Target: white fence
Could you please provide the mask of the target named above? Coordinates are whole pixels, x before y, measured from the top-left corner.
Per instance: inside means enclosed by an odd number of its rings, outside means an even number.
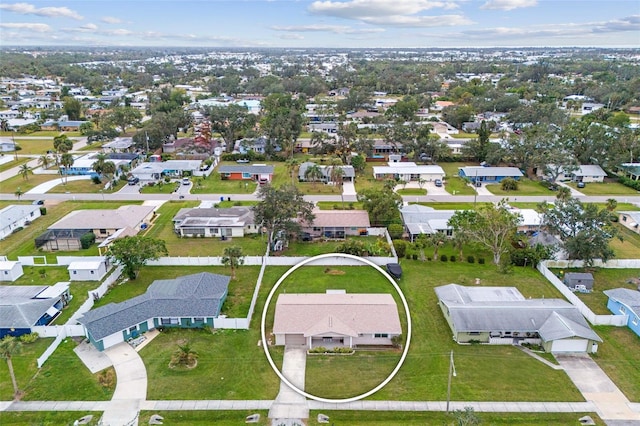
[[[627,315],[597,315],[553,273],[547,268],[551,267],[556,268],[583,267],[583,261],[543,261],[538,264],[538,269],[545,278],[551,282],[573,305],[577,307],[583,316],[593,325],[626,326],[628,319]],[[640,260],[618,260],[615,265],[630,264],[635,264],[638,266],[624,266],[624,268],[636,268],[640,267]],[[607,268],[612,261],[605,263],[599,261],[601,267]],[[613,266],[616,268],[623,268],[623,266]]]
[[[18,261],[24,266],[67,266],[75,261],[81,261],[86,262],[97,261],[104,262],[106,257],[102,256],[57,256],[56,263],[48,263],[46,256],[18,256]]]
[[[163,257],[146,263],[149,266],[223,266],[221,257]],[[298,257],[293,256],[271,257],[266,258],[259,256],[244,256],[244,265],[251,266],[261,266],[266,262],[266,266],[293,266],[308,258],[300,256]],[[360,266],[364,264],[356,260],[336,257],[337,258],[327,258],[312,262],[308,265],[331,266]],[[397,263],[397,256],[385,257],[363,257],[377,265],[383,266],[389,263]]]
[[[598,267],[612,269],[640,269],[640,259],[613,259],[606,262],[596,259],[593,263],[593,267]],[[584,266],[584,261],[580,260],[547,260],[545,263],[548,268],[580,268]]]
[[[249,325],[250,319],[249,317],[245,318],[214,318],[214,328],[227,329],[249,329]]]
[[[100,298],[105,294],[109,286],[117,280],[122,272],[123,266],[118,266],[102,283],[99,287],[88,292],[88,298],[74,314],[70,318],[63,326],[44,326],[32,327],[31,330],[39,333],[41,337],[56,337],[54,341],[37,360],[38,368],[42,367],[49,357],[57,348],[62,341],[67,337],[86,336],[84,326],[76,324],[79,317],[86,312],[90,310],[94,303],[94,299],[93,294],[97,294]]]

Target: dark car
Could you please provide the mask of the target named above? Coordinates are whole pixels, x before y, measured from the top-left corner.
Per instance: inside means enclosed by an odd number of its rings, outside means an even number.
[[[435,182],[434,181],[436,187],[442,187],[443,185],[443,183],[441,179],[436,179]]]
[[[482,186],[482,182],[480,181],[476,181],[475,184],[476,187],[480,187]]]
[[[583,182],[578,182],[577,184],[577,188],[583,188],[585,187],[585,183]]]
[[[307,241],[305,242],[312,241],[312,239],[313,239],[310,233],[306,232],[301,232],[303,233],[300,233],[299,237],[301,241]]]
[[[31,204],[36,205],[42,205],[44,204],[44,200],[36,200]]]

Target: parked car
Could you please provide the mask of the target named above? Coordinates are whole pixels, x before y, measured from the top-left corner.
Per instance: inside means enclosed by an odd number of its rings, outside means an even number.
[[[139,182],[139,178],[137,177],[130,177],[128,180],[128,185],[135,185]]]
[[[578,182],[577,184],[577,188],[584,188],[585,186],[585,182]]]
[[[182,179],[182,184],[185,185],[190,185],[191,183],[190,179],[187,177],[186,177]]]
[[[482,182],[480,181],[475,181],[475,185],[476,187],[480,187],[482,186]]]
[[[436,187],[442,187],[443,185],[443,183],[441,179],[436,179],[435,182],[434,181]]]
[[[44,204],[44,200],[36,200],[31,204],[36,205],[42,205]]]

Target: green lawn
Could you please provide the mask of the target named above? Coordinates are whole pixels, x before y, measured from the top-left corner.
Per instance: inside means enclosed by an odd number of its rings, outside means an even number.
[[[36,360],[54,340],[53,338],[39,338],[36,342],[28,344],[23,344],[21,353],[13,356],[12,361],[16,379],[19,389],[24,390],[28,382],[38,372]],[[5,401],[13,399],[13,389],[8,370],[6,361],[2,360],[0,363],[0,400]],[[0,415],[4,412],[0,411]]]
[[[640,338],[627,327],[617,327],[597,326],[593,329],[605,341],[599,345],[597,354],[593,354],[593,358],[598,364],[616,384],[629,400],[633,402],[640,402]]]
[[[139,204],[139,202],[131,201],[67,201],[62,203],[51,205],[47,207],[47,214],[37,219],[30,225],[19,232],[8,237],[0,242],[0,251],[11,259],[17,260],[17,256],[28,256],[32,255],[41,256],[46,256],[49,263],[56,263],[55,260],[58,255],[84,255],[93,256],[98,254],[97,246],[94,244],[90,249],[73,252],[48,252],[40,251],[35,248],[35,238],[41,234],[52,224],[60,219],[71,211],[85,209],[114,209],[122,205],[131,204]]]
[[[359,210],[363,209],[362,202],[338,202],[320,201],[316,203],[317,207],[322,210],[350,210],[355,209]]]
[[[404,196],[422,196],[427,195],[427,191],[426,189],[414,188],[407,188],[403,189],[400,189],[396,191],[399,195]]]
[[[104,179],[100,184],[96,184],[90,179],[85,180],[71,181],[64,184],[59,184],[46,193],[98,193],[103,192],[107,194],[115,192],[122,188],[126,183],[125,181],[117,180],[117,184],[114,189],[104,190],[105,184],[107,183]]]
[[[192,194],[251,194],[256,190],[257,186],[256,182],[250,181],[222,180],[217,170],[214,170],[209,177],[196,177],[192,178],[193,183],[191,191]],[[236,164],[232,162],[222,163],[225,164]]]
[[[458,173],[460,168],[474,163],[452,162],[443,162],[438,164],[442,167],[445,172],[445,187],[448,192],[453,195],[473,195],[477,193],[474,188],[468,185],[466,181],[460,177]]]
[[[369,189],[380,190],[384,187],[384,180],[375,179],[373,175],[373,166],[384,166],[387,164],[383,162],[367,162],[363,171],[357,174],[355,181],[355,188],[358,193]]]
[[[495,195],[500,195],[509,197],[526,196],[546,196],[553,195],[554,192],[543,186],[540,181],[536,181],[525,178],[521,178],[518,182],[518,189],[515,191],[506,191],[502,189],[500,184],[489,184],[485,185],[487,190],[488,190]]]
[[[185,275],[207,272],[230,276],[232,271],[227,267],[192,267],[186,266],[164,267],[145,266],[140,270],[137,280],[120,280],[105,296],[95,303],[94,308],[108,304],[121,302],[144,293],[152,282],[159,279],[170,279]],[[236,270],[236,280],[230,281],[227,299],[222,308],[222,313],[230,317],[247,317],[249,307],[259,272],[259,266],[242,266]]]
[[[418,204],[433,208],[436,210],[468,210],[476,208],[482,205],[486,205],[490,204],[481,202],[475,205],[472,203],[459,203],[437,202],[421,202],[419,203],[409,203],[412,204]]]
[[[101,372],[93,375],[72,350],[77,344],[73,339],[69,338],[63,341],[39,371],[31,379],[27,385],[22,388],[26,391],[23,400],[48,401],[77,400],[85,401],[110,400],[115,388],[115,380],[108,386],[102,386],[98,378]],[[113,371],[112,366],[102,371]],[[72,370],[73,374],[69,374]]]
[[[640,258],[640,235],[619,224],[615,224],[618,231],[618,237],[622,237],[622,241],[617,237],[610,241],[610,246],[614,251],[616,258],[629,259]]]
[[[584,188],[577,188],[577,184],[568,182],[567,185],[586,195],[600,196],[601,195],[638,195],[640,192],[617,182],[589,183],[586,183]]]
[[[167,183],[162,181],[157,184],[151,185],[146,185],[142,187],[140,192],[144,194],[171,194],[180,186],[180,182],[169,182]]]
[[[246,417],[253,414],[260,414],[260,421],[252,424],[259,426],[266,426],[272,424],[268,418],[268,411],[262,411],[258,410],[246,411],[239,410],[235,411],[204,411],[198,410],[196,411],[141,411],[139,417],[139,425],[147,425],[152,414],[158,414],[164,418],[165,424],[179,426],[209,426],[214,423],[217,426],[235,426],[244,424]]]
[[[54,150],[53,141],[53,136],[49,139],[24,139],[16,138],[15,141],[22,149],[19,152],[19,154],[24,155],[38,155],[47,153],[48,150]]]
[[[266,238],[257,234],[248,235],[244,237],[228,239],[222,242],[219,238],[193,238],[189,237],[181,238],[174,232],[172,219],[181,208],[196,207],[200,203],[196,201],[172,201],[163,204],[158,210],[156,218],[153,224],[145,234],[146,236],[163,239],[165,243],[170,256],[222,256],[225,248],[229,246],[234,245],[242,247],[244,255],[264,255],[266,248]]]
[[[478,134],[476,133],[469,133],[461,131],[458,133],[449,135],[455,139],[461,139],[478,138]]]
[[[73,281],[70,285],[70,292],[73,297],[67,306],[62,311],[60,315],[56,317],[52,324],[57,325],[65,324],[68,320],[80,307],[88,298],[88,292],[98,287],[100,283],[99,282],[83,281]]]
[[[58,282],[62,282],[69,281],[69,273],[66,267],[62,266],[23,266],[24,275],[12,283],[12,285],[52,285]],[[44,271],[44,275],[40,273]]]
[[[275,399],[279,388],[279,380],[268,364],[262,348],[257,345],[261,335],[257,329],[247,330],[219,330],[214,333],[208,330],[184,329],[180,330],[172,329],[161,333],[148,345],[141,350],[140,354],[146,366],[148,378],[148,387],[147,398],[151,400],[164,399]],[[169,368],[168,364],[179,343],[187,341],[199,355],[197,366],[190,370]]]
[[[0,172],[3,172],[12,168],[21,166],[21,165],[26,163],[33,159],[32,158],[26,157],[18,157],[18,159],[17,160],[13,159],[12,161],[0,165]],[[7,155],[9,154],[4,154]]]
[[[93,420],[87,425],[92,426],[97,426],[100,418],[103,412],[75,412],[71,411],[51,412],[37,411],[39,412],[0,411],[0,423],[4,426],[23,426],[27,425],[32,426],[50,426],[71,425],[77,420],[87,415],[93,415]]]
[[[21,175],[17,175],[12,177],[1,182],[0,189],[2,193],[14,194],[19,189],[24,193],[32,189],[42,183],[47,182],[53,179],[61,180],[59,175],[39,175],[29,174],[26,179]]]
[[[317,422],[317,415],[321,413],[329,416],[331,424],[355,426],[397,426],[452,425],[457,424],[455,415],[442,412],[398,412],[376,411],[319,411],[311,410],[308,426],[313,426],[321,424]],[[503,425],[526,426],[579,425],[578,419],[585,415],[590,415],[599,426],[606,425],[595,413],[475,413],[483,425]]]

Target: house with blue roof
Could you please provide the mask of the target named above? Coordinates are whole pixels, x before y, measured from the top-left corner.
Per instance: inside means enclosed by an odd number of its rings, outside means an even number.
[[[144,294],[119,303],[111,303],[85,313],[78,321],[85,326],[87,339],[100,351],[137,337],[144,332],[161,327],[194,328],[213,327],[215,318],[219,316],[224,302],[227,296],[230,277],[222,275],[203,272],[171,279],[154,281]]]
[[[626,315],[628,318],[627,325],[636,335],[640,336],[640,291],[623,288],[617,288],[603,291],[604,294],[608,297],[607,308],[616,315]]]

